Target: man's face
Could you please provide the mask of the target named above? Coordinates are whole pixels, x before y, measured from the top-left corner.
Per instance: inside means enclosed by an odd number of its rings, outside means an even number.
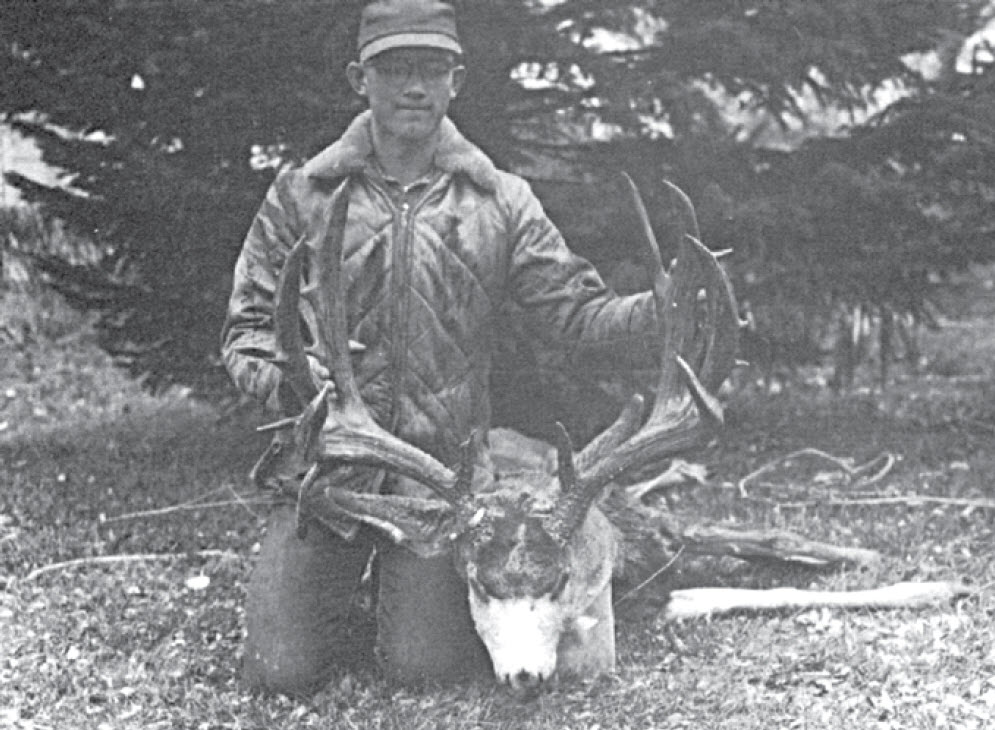
[[[443,51],[421,48],[399,48],[383,52],[361,64],[351,64],[349,71],[350,81],[356,91],[368,99],[375,123],[381,133],[407,143],[425,141],[435,133],[449,105],[462,83],[465,71],[456,65],[452,55]]]

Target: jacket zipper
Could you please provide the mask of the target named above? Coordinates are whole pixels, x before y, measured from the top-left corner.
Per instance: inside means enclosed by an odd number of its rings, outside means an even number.
[[[395,220],[392,253],[391,295],[393,302],[391,316],[393,333],[390,359],[392,374],[392,386],[389,421],[389,431],[396,433],[401,414],[400,401],[406,376],[409,321],[410,317],[410,257],[414,237],[413,224],[417,214],[445,176],[428,185],[424,193],[413,204],[405,200],[400,207],[395,205],[387,192],[374,185],[392,208]]]

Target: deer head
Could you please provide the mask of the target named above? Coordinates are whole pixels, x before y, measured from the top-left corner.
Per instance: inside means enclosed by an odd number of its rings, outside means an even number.
[[[694,235],[684,235],[670,276],[665,275],[660,252],[637,188],[627,179],[646,239],[651,271],[660,273],[654,291],[661,336],[661,370],[649,416],[644,420],[644,398],[636,395],[614,424],[578,453],[560,425],[555,468],[497,475],[474,468],[478,450],[486,447],[486,438],[467,434],[460,463],[451,468],[379,426],[362,401],[350,363],[341,251],[349,194],[347,182],[336,192],[320,229],[295,245],[282,269],[277,288],[274,317],[279,365],[305,407],[299,416],[273,425],[291,431],[290,438],[281,433],[255,470],[257,479],[298,495],[299,504],[311,517],[338,525],[345,516],[381,529],[397,542],[424,556],[451,552],[458,570],[466,579],[470,609],[477,630],[489,652],[497,678],[519,689],[532,689],[559,673],[596,674],[614,669],[614,632],[610,586],[616,550],[615,530],[595,505],[607,485],[624,472],[694,446],[722,420],[721,410],[713,395],[734,364],[738,320],[731,288],[715,257],[698,240],[691,201],[673,187]],[[426,498],[354,492],[319,479],[341,464],[369,465],[418,481],[434,494]],[[333,383],[315,383],[305,356],[299,311],[303,297],[312,315],[305,318]]]

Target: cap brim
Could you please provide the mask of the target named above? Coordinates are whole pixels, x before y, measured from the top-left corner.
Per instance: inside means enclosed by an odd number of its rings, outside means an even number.
[[[374,56],[391,49],[405,47],[415,47],[439,49],[461,55],[463,51],[459,43],[450,36],[439,33],[414,33],[392,34],[372,41],[364,46],[359,53],[359,62],[365,62]]]

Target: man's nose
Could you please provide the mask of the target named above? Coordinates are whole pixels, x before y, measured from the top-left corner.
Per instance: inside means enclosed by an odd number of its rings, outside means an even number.
[[[403,90],[403,94],[407,96],[422,97],[426,95],[425,83],[418,73],[411,73],[404,85]]]

